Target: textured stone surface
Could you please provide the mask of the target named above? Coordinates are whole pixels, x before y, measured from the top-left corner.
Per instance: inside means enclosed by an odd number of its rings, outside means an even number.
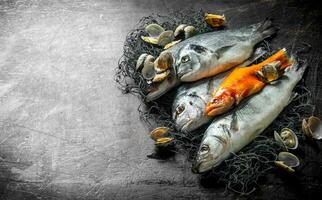
[[[307,3],[296,1],[193,1],[105,0],[61,0],[44,1],[38,0],[14,1],[0,0],[0,199],[128,199],[180,199],[231,198],[231,196],[221,197],[222,189],[201,187],[197,175],[191,174],[190,165],[182,155],[167,161],[160,161],[146,158],[153,150],[153,144],[147,136],[148,129],[139,119],[137,108],[140,103],[138,99],[131,95],[123,95],[117,88],[113,78],[117,62],[122,53],[123,42],[127,33],[133,28],[141,17],[155,13],[166,13],[187,7],[203,8],[209,11],[224,13],[231,27],[237,27],[260,21],[267,17],[273,17],[280,25],[281,31],[273,41],[274,47],[290,47],[294,43],[307,42],[313,44],[313,50],[310,55],[315,59],[307,75],[307,82],[314,93],[317,106],[317,115],[321,117],[322,109],[321,87],[322,82],[318,80],[322,73],[318,67],[321,63],[321,26],[317,18],[321,16],[319,11]],[[296,186],[284,189],[291,199],[311,196],[307,191],[298,190]],[[272,194],[271,198],[278,197],[270,186],[256,195]],[[321,157],[321,152],[309,149],[304,152]]]

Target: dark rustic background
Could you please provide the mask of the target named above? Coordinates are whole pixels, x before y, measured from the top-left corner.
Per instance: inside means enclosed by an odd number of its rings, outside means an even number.
[[[236,198],[232,194],[225,196],[221,193],[223,188],[199,181],[198,175],[191,174],[190,165],[183,156],[178,155],[170,160],[164,161],[149,159],[145,156],[153,152],[153,144],[147,135],[147,128],[139,119],[137,108],[140,102],[135,96],[122,94],[113,79],[118,60],[122,53],[123,42],[127,33],[134,28],[141,17],[156,13],[164,14],[186,8],[202,8],[210,12],[225,14],[229,27],[239,27],[261,21],[267,17],[272,17],[281,29],[272,42],[274,48],[286,47],[293,51],[303,42],[311,44],[313,49],[306,56],[310,61],[310,67],[306,75],[306,83],[314,95],[317,116],[322,117],[321,44],[321,12],[319,6],[312,1],[286,0],[238,0],[222,1],[186,0],[182,1],[150,0],[50,0],[28,0],[24,1],[0,0],[0,199],[171,199],[205,199],[209,198],[228,199]],[[248,198],[257,199],[313,199],[315,194],[321,194],[322,163],[321,144],[306,144],[298,151],[302,161],[301,170],[294,175],[289,176],[283,173],[276,173],[268,176],[261,184],[260,189]]]

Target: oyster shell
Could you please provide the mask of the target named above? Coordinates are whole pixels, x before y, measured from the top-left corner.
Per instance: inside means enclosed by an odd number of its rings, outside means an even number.
[[[155,141],[156,141],[160,138],[164,137],[167,133],[168,135],[169,129],[168,127],[158,127],[156,128],[150,132],[150,137]]]
[[[314,116],[312,116],[307,119],[309,120],[303,119],[302,124],[302,130],[307,137],[311,139],[315,139],[318,140],[322,139],[322,123],[320,119]]]

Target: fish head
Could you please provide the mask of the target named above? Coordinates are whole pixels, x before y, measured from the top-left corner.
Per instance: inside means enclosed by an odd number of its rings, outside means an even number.
[[[204,112],[206,105],[206,101],[194,92],[186,94],[186,93],[181,95],[176,101],[172,109],[173,111],[172,117],[175,122],[177,129],[182,131],[185,132],[189,132],[199,127],[206,122],[207,122],[208,118],[204,113]]]
[[[210,65],[215,65],[214,63],[218,62],[216,57],[211,55],[215,54],[209,49],[199,45],[191,44],[189,44],[185,46],[179,51],[178,58],[176,59],[175,66],[176,72],[179,79],[184,82],[190,82],[198,80],[202,78],[206,77],[207,72]]]
[[[213,134],[207,135],[203,140],[198,151],[195,162],[193,164],[192,171],[195,173],[203,173],[208,171],[215,167],[216,167],[224,160],[229,156],[229,138],[225,132],[225,131],[218,127],[219,128],[213,128]]]
[[[231,93],[227,90],[223,90],[216,93],[216,96],[212,98],[213,99],[208,103],[206,108],[205,111],[208,116],[212,116],[213,117],[226,112],[227,111],[235,104],[235,99]]]

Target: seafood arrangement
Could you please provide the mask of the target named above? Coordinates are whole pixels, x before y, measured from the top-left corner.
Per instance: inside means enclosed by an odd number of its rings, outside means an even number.
[[[154,142],[156,149],[172,149],[177,144],[178,136],[187,138],[196,133],[202,137],[191,168],[194,173],[203,173],[215,170],[231,157],[235,155],[252,142],[269,127],[294,98],[294,88],[301,81],[307,66],[304,62],[299,62],[296,55],[289,55],[286,48],[269,52],[262,48],[258,48],[258,44],[277,33],[277,29],[268,18],[262,22],[236,29],[226,29],[217,30],[227,25],[225,16],[221,15],[205,13],[203,20],[206,25],[215,29],[209,32],[203,32],[193,25],[188,23],[176,24],[175,28],[167,28],[157,23],[151,23],[146,25],[142,34],[139,39],[153,48],[160,49],[158,55],[142,52],[137,58],[134,68],[134,73],[138,74],[146,86],[142,92],[146,103],[158,101],[171,92],[175,94],[167,110],[171,110],[171,123],[157,127],[151,131],[149,135]],[[322,121],[314,116],[302,119],[302,130],[297,131],[287,126],[271,132],[271,141],[278,146],[276,150],[275,157],[271,162],[275,167],[289,173],[294,173],[300,164],[300,159],[294,154],[290,152],[296,150],[300,144],[299,132],[303,133],[302,137],[311,140],[322,140]],[[200,129],[202,126],[205,130]]]

